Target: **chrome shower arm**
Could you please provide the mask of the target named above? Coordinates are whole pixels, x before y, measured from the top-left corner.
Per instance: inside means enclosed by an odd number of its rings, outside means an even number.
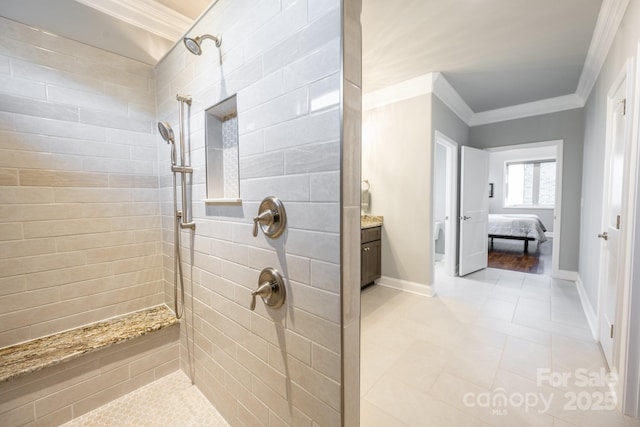
[[[203,35],[199,37],[200,41],[207,39],[209,39],[213,40],[218,48],[221,46],[221,41],[222,43],[221,36],[219,35],[215,36],[208,34],[203,34]]]

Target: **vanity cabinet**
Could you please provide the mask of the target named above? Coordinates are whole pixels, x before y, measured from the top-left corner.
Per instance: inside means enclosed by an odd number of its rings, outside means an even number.
[[[381,227],[376,227],[361,229],[361,288],[372,283],[377,279],[381,277]]]

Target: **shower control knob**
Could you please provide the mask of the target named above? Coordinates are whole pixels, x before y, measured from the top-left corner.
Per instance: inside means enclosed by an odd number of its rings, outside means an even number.
[[[258,216],[253,218],[254,223],[253,232],[253,236],[257,238],[258,232],[258,226],[265,227],[267,228],[272,226],[274,222],[274,216],[272,210],[260,212]]]
[[[273,294],[274,288],[278,285],[274,282],[265,282],[260,284],[260,286],[256,290],[252,292],[252,299],[250,307],[251,311],[255,310],[256,302],[256,297],[259,296],[264,299],[268,300]]]
[[[253,218],[254,225],[253,230],[253,236],[257,238],[258,231],[258,227],[260,227],[266,236],[274,239],[280,236],[284,231],[286,224],[286,213],[282,202],[277,198],[273,196],[269,196],[262,201],[258,210],[258,215]]]
[[[266,305],[273,308],[278,308],[283,305],[286,297],[285,290],[284,281],[281,274],[276,270],[270,267],[261,271],[259,278],[259,285],[257,289],[251,293],[252,299],[250,306],[250,310],[255,310],[256,304],[256,297],[260,296],[265,304]]]

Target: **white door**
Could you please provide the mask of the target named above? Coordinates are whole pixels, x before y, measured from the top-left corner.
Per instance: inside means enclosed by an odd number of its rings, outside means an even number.
[[[625,79],[610,100],[607,123],[608,133],[605,162],[605,181],[603,211],[603,231],[597,236],[602,238],[602,270],[600,280],[600,299],[599,338],[609,367],[613,369],[613,335],[615,330],[616,306],[618,290],[621,285],[621,278],[619,274],[620,250],[620,217],[622,210],[623,187],[625,168],[625,113],[626,101],[624,100],[626,88]]]
[[[489,168],[489,152],[464,146],[461,150],[461,182],[460,205],[460,228],[459,275],[462,276],[487,267],[488,263],[488,209],[489,205],[488,190]]]

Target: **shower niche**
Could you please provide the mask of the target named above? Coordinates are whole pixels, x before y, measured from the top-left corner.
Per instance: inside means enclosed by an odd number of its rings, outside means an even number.
[[[236,97],[235,95],[205,110],[205,135],[206,157],[206,189],[207,197],[204,203],[213,204],[232,204],[241,203],[239,188],[239,145],[237,108]]]

